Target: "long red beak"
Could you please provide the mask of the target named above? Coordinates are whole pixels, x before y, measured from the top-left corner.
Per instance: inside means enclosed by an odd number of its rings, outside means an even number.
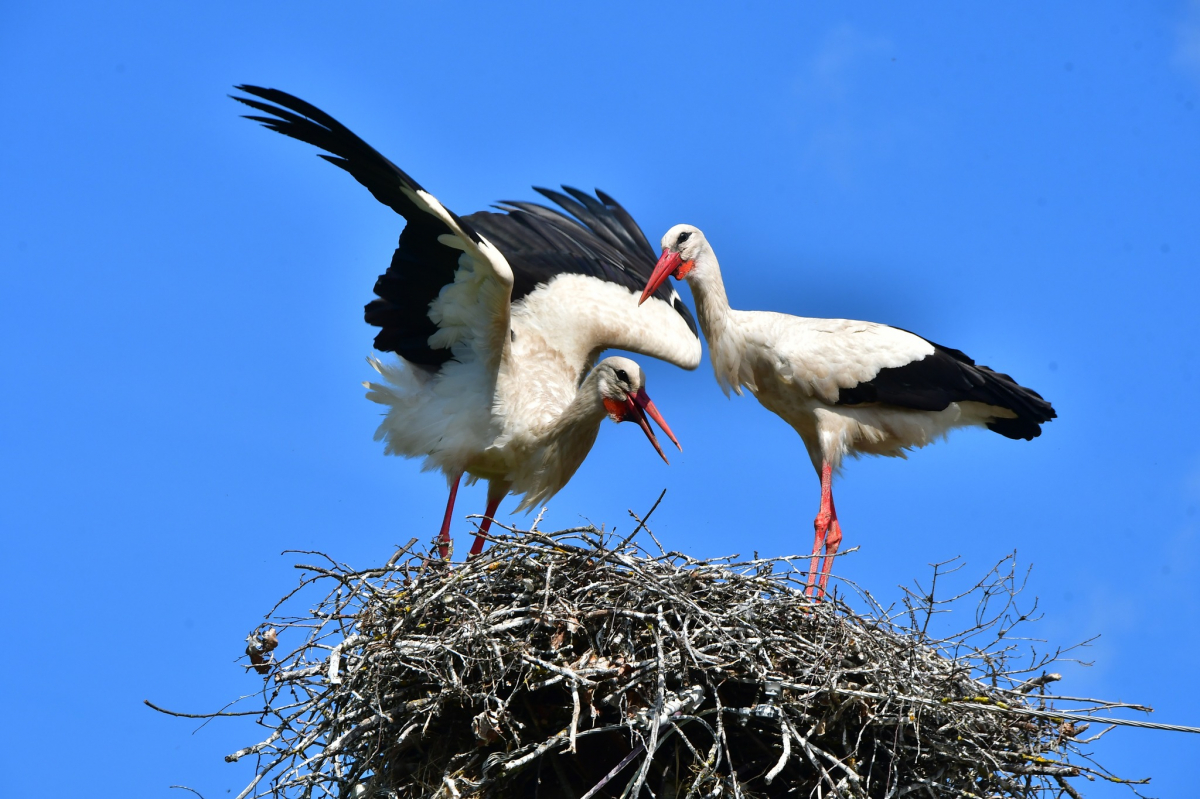
[[[639,305],[643,303],[665,282],[667,278],[681,266],[682,260],[678,252],[664,250],[653,271],[646,285],[639,301]]]
[[[628,394],[626,402],[626,419],[631,418],[637,422],[664,461],[670,464],[646,418],[647,414],[662,428],[664,432],[681,452],[681,446],[659,411],[644,389]]]

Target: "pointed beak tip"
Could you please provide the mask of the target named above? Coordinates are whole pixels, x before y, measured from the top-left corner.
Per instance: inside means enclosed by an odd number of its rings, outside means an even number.
[[[667,465],[671,465],[664,451],[656,438],[652,432],[648,432],[648,437],[651,443],[654,447],[656,451]],[[648,427],[643,429],[648,431]]]
[[[647,419],[646,405],[651,405],[650,416],[661,417],[644,396],[644,393],[634,392],[629,394],[626,400],[626,407],[629,413],[626,419],[632,418],[640,426],[647,438],[660,456],[669,464],[665,454]]]
[[[639,414],[639,422],[652,441],[656,449],[665,462],[670,463],[664,452],[645,421],[647,415],[657,423],[675,446],[682,452],[682,446],[651,399],[650,399],[644,388],[629,397],[632,404]]]

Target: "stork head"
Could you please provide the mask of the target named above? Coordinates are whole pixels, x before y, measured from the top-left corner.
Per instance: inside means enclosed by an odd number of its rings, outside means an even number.
[[[665,462],[669,462],[647,420],[647,415],[657,423],[672,442],[682,451],[680,444],[646,392],[644,374],[640,366],[630,359],[615,356],[604,359],[595,368],[598,390],[608,416],[615,422],[636,421]]]
[[[663,237],[661,243],[662,253],[642,294],[639,305],[647,299],[671,276],[681,280],[693,273],[697,259],[708,245],[703,233],[695,226],[684,224],[673,226]]]

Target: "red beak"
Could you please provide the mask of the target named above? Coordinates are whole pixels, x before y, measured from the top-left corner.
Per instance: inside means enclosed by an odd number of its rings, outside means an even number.
[[[667,277],[676,271],[682,264],[680,253],[664,250],[648,281],[639,301],[639,305],[643,303],[666,281]]]
[[[670,464],[646,418],[647,413],[659,425],[681,452],[681,446],[664,419],[644,389],[628,393],[625,405],[626,414],[623,421],[630,418],[637,422],[664,461]]]

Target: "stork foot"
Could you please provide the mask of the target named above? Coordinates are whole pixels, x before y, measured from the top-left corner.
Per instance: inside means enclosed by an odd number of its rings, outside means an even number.
[[[437,547],[441,560],[449,560],[452,544],[450,534],[450,529],[456,497],[462,475],[460,471],[452,480],[449,496],[440,532],[437,539]]]
[[[820,470],[821,490],[821,501],[819,510],[814,521],[815,536],[807,583],[807,592],[810,597],[823,596],[829,568],[831,567],[829,547],[831,524],[839,542],[841,537],[840,530],[837,526],[837,519],[832,496],[832,465],[828,462],[823,462]],[[826,556],[823,568],[819,568],[821,553],[824,548]],[[818,573],[821,573],[820,594],[817,593],[816,581]],[[833,552],[837,552],[834,544]]]
[[[823,598],[826,594],[827,584],[834,558],[842,541],[842,534],[836,516],[831,520],[831,525],[825,540],[824,559],[819,585],[819,596]],[[813,577],[810,572],[810,582]]]
[[[819,513],[814,523],[815,533],[807,584],[807,592],[810,597],[816,596],[816,588],[817,574],[822,573],[821,560],[822,551],[825,546],[831,520],[829,516]]]
[[[832,494],[832,465],[824,461],[820,470],[821,488],[821,501],[820,508],[814,522],[815,534],[806,590],[809,597],[824,598],[832,563],[842,539],[842,535]],[[822,552],[825,558],[821,564]],[[817,583],[819,573],[819,588]]]

